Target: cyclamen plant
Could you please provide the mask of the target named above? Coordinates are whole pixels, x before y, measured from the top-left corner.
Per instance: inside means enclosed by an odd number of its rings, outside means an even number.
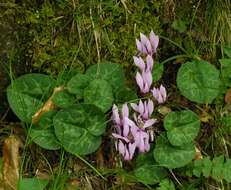
[[[153,100],[149,99],[145,101],[140,100],[138,104],[132,103],[129,105],[132,107],[133,115],[133,119],[129,118],[129,109],[127,103],[123,104],[121,113],[120,114],[117,105],[113,105],[112,113],[112,119],[114,124],[115,132],[111,135],[116,139],[115,144],[116,150],[123,156],[124,160],[132,160],[137,148],[140,153],[148,152],[150,149],[150,142],[153,142],[154,138],[154,132],[153,128],[157,120],[151,117],[154,109],[154,105]],[[165,102],[167,97],[167,93],[165,88],[162,84],[159,88],[155,88],[151,89],[152,85],[152,71],[154,64],[153,55],[156,51],[159,41],[159,37],[152,31],[151,31],[148,39],[148,37],[141,33],[140,36],[140,40],[136,39],[136,44],[138,52],[138,56],[133,57],[135,65],[137,66],[139,70],[136,74],[136,81],[142,94],[144,95],[152,91],[153,98],[160,104]],[[144,58],[146,61],[145,63]]]

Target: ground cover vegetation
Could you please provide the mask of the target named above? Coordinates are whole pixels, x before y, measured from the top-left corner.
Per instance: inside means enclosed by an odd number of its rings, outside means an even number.
[[[96,0],[83,1],[79,0],[26,0],[4,1],[0,3],[0,102],[0,189],[38,190],[107,189],[124,189],[191,190],[198,189],[205,190],[216,189],[229,190],[231,181],[230,135],[231,131],[231,116],[230,112],[231,96],[231,34],[231,3],[227,1],[185,1],[164,0],[166,1]]]

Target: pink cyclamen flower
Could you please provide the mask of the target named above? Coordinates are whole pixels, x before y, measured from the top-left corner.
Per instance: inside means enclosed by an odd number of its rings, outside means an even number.
[[[137,149],[138,147],[139,152],[146,152],[150,150],[150,145],[149,138],[150,140],[149,133],[144,129],[146,128],[140,128],[139,125],[135,124],[136,123],[131,120],[130,121],[130,125],[132,126],[131,131],[132,135],[133,133],[134,139],[134,144],[135,142]]]
[[[139,68],[141,72],[152,72],[153,64],[154,62],[152,56],[148,55],[146,58],[146,65],[143,59],[141,57],[133,56],[134,61],[135,65]]]
[[[149,35],[149,38],[145,35],[142,33],[140,33],[140,40],[136,39],[136,45],[139,52],[144,54],[145,55],[152,55],[157,52],[156,51],[156,50],[158,46],[159,40],[159,38],[152,30]]]
[[[150,90],[150,88],[152,84],[152,73],[150,72],[142,72],[141,74],[138,72],[137,71],[136,77],[136,81],[142,93],[148,93]]]
[[[131,107],[132,107],[134,111],[138,112],[141,117],[146,120],[151,117],[152,113],[154,109],[153,101],[149,99],[146,101],[142,102],[142,100],[139,101],[139,104],[131,103]]]
[[[131,126],[132,121],[129,118],[129,110],[127,104],[124,104],[122,107],[122,111],[120,115],[116,105],[113,105],[112,112],[112,120],[114,124],[115,129],[115,133],[112,133],[112,136],[118,140],[115,143],[116,150],[118,150],[120,154],[124,157],[125,160],[130,160],[133,158],[135,151],[136,147],[136,143],[134,142],[134,138],[132,135],[131,131],[134,131],[134,129],[130,129],[134,127],[135,126]]]
[[[152,113],[154,109],[153,103],[152,100],[148,99],[149,100],[142,102],[140,99],[139,104],[131,103],[131,107],[134,108],[132,109],[138,113],[138,117],[137,114],[135,114],[133,115],[135,120],[139,127],[147,131],[147,132],[151,138],[151,141],[155,140],[154,139],[154,134],[152,129],[153,125],[158,121],[155,119],[151,118]],[[146,130],[147,129],[149,130]]]
[[[153,96],[159,104],[164,103],[166,101],[167,95],[166,89],[162,84],[159,89],[157,88],[153,88],[153,90],[151,90],[153,95]]]

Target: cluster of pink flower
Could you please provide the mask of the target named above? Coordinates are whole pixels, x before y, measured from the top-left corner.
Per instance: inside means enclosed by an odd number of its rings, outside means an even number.
[[[121,112],[119,112],[118,107],[114,104],[112,112],[113,112],[112,117],[115,129],[115,133],[111,133],[116,140],[115,144],[118,151],[123,156],[125,160],[131,160],[137,148],[139,152],[145,152],[149,151],[150,147],[150,142],[154,141],[153,126],[156,122],[156,119],[151,118],[154,108],[153,100],[149,99],[145,101],[140,100],[138,104],[132,103],[130,105],[134,111],[133,116],[133,120],[129,118],[129,109],[126,103],[122,106]],[[159,41],[159,37],[155,35],[152,30],[148,39],[144,34],[140,33],[140,40],[136,40],[136,45],[140,55],[146,56],[146,64],[141,56],[134,56],[134,63],[139,69],[136,75],[136,81],[142,93],[145,94],[151,92],[155,100],[160,104],[165,102],[167,97],[166,93],[166,89],[161,84],[160,88],[153,88],[151,91],[152,81],[152,71],[154,63],[152,56],[156,51]]]

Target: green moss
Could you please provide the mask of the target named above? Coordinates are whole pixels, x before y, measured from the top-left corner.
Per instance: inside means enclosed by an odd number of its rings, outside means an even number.
[[[23,1],[25,4],[19,4],[17,10],[15,10],[15,23],[17,23],[17,45],[16,50],[23,49],[23,51],[18,51],[18,56],[21,60],[29,62],[36,69],[42,72],[57,73],[67,67],[79,67],[83,72],[89,65],[97,63],[100,60],[107,60],[123,64],[125,67],[132,63],[132,56],[136,53],[135,38],[139,36],[139,32],[144,32],[148,33],[152,29],[157,33],[161,32],[159,19],[158,15],[160,3],[157,1],[148,1],[144,0],[136,1],[119,1],[111,0],[103,2],[99,0],[89,0],[87,4],[84,0],[76,1],[70,1],[62,0],[52,1],[44,0],[44,2],[39,4],[38,1]]]

